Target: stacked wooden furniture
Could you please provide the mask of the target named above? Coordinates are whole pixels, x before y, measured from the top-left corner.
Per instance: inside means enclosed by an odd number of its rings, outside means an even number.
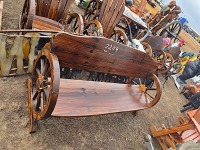
[[[19,27],[21,29],[33,29],[48,30],[65,31],[66,26],[68,26],[72,23],[73,19],[75,19],[73,23],[74,27],[73,28],[79,33],[83,33],[84,24],[81,15],[75,13],[71,14],[69,14],[69,9],[70,5],[75,1],[73,0],[36,0],[26,0],[24,4],[24,5],[21,17],[20,16]]]
[[[196,141],[200,140],[200,108],[196,110],[188,111],[186,114],[188,119],[186,120],[185,120],[180,117],[179,119],[180,125],[174,126],[168,128],[163,125],[161,130],[158,130],[155,126],[151,126],[151,132],[154,138],[155,137],[156,137],[160,144],[163,150],[167,150],[170,147],[174,149],[176,149],[176,143],[183,143],[191,140],[195,142],[198,142]]]

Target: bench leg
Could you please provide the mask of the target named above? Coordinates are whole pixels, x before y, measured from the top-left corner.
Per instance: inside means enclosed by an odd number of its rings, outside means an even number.
[[[134,118],[137,114],[137,111],[133,111],[132,114]]]
[[[35,133],[38,129],[38,121],[31,116],[30,115],[29,128],[29,133]]]

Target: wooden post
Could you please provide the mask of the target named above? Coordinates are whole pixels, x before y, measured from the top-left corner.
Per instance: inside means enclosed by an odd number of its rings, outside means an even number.
[[[2,21],[2,17],[3,5],[3,1],[0,1],[0,31],[1,29]]]

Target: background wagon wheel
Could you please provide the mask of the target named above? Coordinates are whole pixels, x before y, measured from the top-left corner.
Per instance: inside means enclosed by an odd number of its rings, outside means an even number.
[[[65,22],[65,24],[61,23],[61,24],[65,26],[64,28],[66,29],[63,29],[70,33],[73,33],[82,34],[84,29],[84,25],[83,20],[81,15],[74,13],[75,14],[70,14]],[[62,23],[62,20],[61,21]]]
[[[90,36],[103,36],[103,30],[102,26],[100,22],[96,20],[92,21],[89,21],[85,23],[85,26],[83,34]]]
[[[182,29],[182,23],[178,21],[175,21],[171,23],[164,28],[163,29],[160,34],[160,36],[162,36],[164,38],[168,37],[172,39],[174,39],[174,43],[178,37],[179,34]]]
[[[114,30],[113,34],[108,38],[111,39],[119,43],[121,43],[127,45],[128,43],[128,39],[126,35],[123,31],[119,30]]]
[[[98,17],[98,13],[100,12],[98,12],[100,9],[99,10],[100,6],[100,1],[98,0],[91,0],[88,5],[85,12],[84,17],[84,19],[88,21],[93,20],[94,20]]]
[[[174,62],[172,67],[170,71],[171,76],[172,75],[177,74],[182,70],[182,66],[178,58],[177,60],[174,61],[176,62]]]
[[[29,97],[29,107],[31,107],[32,113],[33,118],[36,120],[44,119],[50,116],[54,109],[57,99],[59,90],[60,78],[60,72],[59,63],[57,57],[49,52],[48,50],[44,49],[38,56],[34,64],[32,76],[32,82],[31,89],[28,89]]]
[[[163,68],[165,64],[166,60],[166,55],[164,51],[160,50],[158,51],[153,51],[152,55],[154,60],[155,61],[159,64],[158,68],[159,70]]]
[[[174,60],[171,54],[167,53],[166,54],[166,61],[164,66],[162,66],[164,67],[160,69],[160,73],[164,74],[170,71],[170,70],[173,66]]]
[[[20,17],[19,22],[18,28],[21,29],[30,29],[32,28],[33,18],[35,14],[35,0],[26,0],[23,7],[22,14]]]
[[[151,107],[156,104],[159,100],[161,96],[162,91],[160,82],[156,75],[154,74],[152,74],[152,75],[146,78],[139,78],[132,80],[132,84],[137,85],[139,85],[140,91],[144,92],[146,100],[147,100],[147,107]]]
[[[126,18],[125,17],[121,17],[120,20],[116,26],[122,30],[123,31],[124,31],[130,42],[131,40],[132,42],[133,37],[132,32],[130,25],[130,24]]]
[[[142,46],[143,44],[144,49],[148,55],[152,57],[152,50],[151,46],[147,43],[145,42],[141,42]]]

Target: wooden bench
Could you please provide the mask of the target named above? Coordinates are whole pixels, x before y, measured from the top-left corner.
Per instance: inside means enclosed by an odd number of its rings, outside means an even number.
[[[161,94],[161,88],[159,80],[154,74],[156,71],[158,66],[156,62],[147,54],[138,50],[102,37],[96,37],[72,35],[67,33],[61,33],[56,35],[51,44],[53,46],[47,45],[38,56],[35,62],[32,77],[28,79],[29,110],[31,123],[30,124],[30,132],[35,132],[37,128],[36,121],[52,116],[86,116],[104,114],[120,112],[133,111],[133,112],[154,106],[159,101]],[[68,79],[60,79],[60,67],[79,69],[87,71],[89,73],[94,72],[98,72],[102,73],[128,77],[128,80],[124,84],[82,80]],[[146,79],[152,79],[154,84],[150,86],[146,86]],[[131,84],[134,78],[139,78],[139,85],[134,85]]]
[[[34,29],[47,30],[51,30],[62,31],[60,30],[72,32],[71,29],[76,30],[76,33],[82,34],[83,32],[84,24],[81,15],[75,13],[71,14],[69,14],[69,9],[70,5],[75,1],[73,0],[37,0],[39,1],[31,0],[26,0],[24,4],[24,5],[21,17],[19,23],[19,28],[22,29]],[[70,25],[70,24],[75,23],[73,28],[69,29]]]
[[[151,132],[154,138],[155,137],[156,137],[160,144],[163,150],[167,150],[169,146],[170,147],[174,149],[176,149],[176,143],[183,143],[191,140],[195,142],[198,142],[196,141],[200,140],[200,108],[198,109],[186,112],[186,114],[188,118],[189,119],[185,120],[180,117],[178,118],[180,123],[182,124],[175,126],[174,126],[167,128],[163,125],[161,130],[156,130],[158,129],[154,126],[151,126]]]

